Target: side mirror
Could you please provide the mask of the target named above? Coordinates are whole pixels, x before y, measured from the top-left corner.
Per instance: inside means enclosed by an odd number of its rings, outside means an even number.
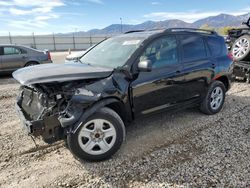
[[[140,72],[148,72],[152,71],[152,62],[149,60],[142,60],[144,61],[140,61],[138,65],[138,68]]]

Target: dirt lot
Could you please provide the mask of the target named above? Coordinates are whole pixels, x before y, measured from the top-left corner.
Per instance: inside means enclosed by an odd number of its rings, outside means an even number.
[[[101,186],[108,187],[184,187],[202,186],[237,187],[250,187],[250,86],[244,83],[236,83],[227,95],[225,106],[221,113],[214,116],[203,115],[196,109],[188,109],[184,111],[161,114],[140,120],[127,127],[127,134],[126,141],[121,149],[112,159],[104,162],[94,163],[80,162],[74,158],[65,146],[64,142],[59,142],[53,145],[46,145],[40,140],[36,140],[38,147],[36,148],[31,138],[24,134],[14,108],[15,97],[18,91],[18,84],[9,77],[0,77],[0,126],[0,187],[97,187]]]

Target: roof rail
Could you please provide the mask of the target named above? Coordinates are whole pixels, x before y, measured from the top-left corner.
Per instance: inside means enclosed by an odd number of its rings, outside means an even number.
[[[147,30],[130,30],[132,31],[128,31],[123,34],[126,34],[138,32],[142,32]]]
[[[178,31],[189,31],[196,32],[207,33],[215,35],[217,35],[217,32],[210,30],[203,29],[191,28],[170,28],[165,30],[166,32],[169,31],[173,31],[171,32]]]

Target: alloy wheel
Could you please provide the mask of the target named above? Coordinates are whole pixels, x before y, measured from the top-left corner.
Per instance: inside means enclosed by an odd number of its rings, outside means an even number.
[[[215,87],[211,94],[210,101],[210,105],[213,110],[215,110],[219,109],[223,101],[223,92],[221,88],[219,87]]]
[[[116,130],[113,124],[106,120],[102,119],[95,119],[86,123],[81,129],[78,135],[78,143],[82,150],[89,154],[94,155],[100,155],[105,153],[110,150],[113,146],[116,140]]]
[[[245,38],[243,38],[239,40],[235,45],[233,49],[233,55],[235,58],[239,58],[243,57],[247,52],[248,54],[248,50],[250,46],[250,42]]]

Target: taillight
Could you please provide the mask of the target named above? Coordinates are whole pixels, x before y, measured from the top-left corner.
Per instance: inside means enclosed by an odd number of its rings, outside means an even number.
[[[51,60],[51,55],[49,51],[47,52],[48,54],[48,60]]]
[[[228,56],[232,61],[234,61],[234,59],[232,53],[231,54],[229,51]]]

